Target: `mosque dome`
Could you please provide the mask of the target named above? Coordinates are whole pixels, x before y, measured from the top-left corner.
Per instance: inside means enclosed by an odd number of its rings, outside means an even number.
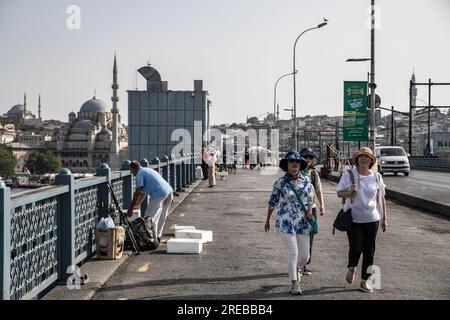
[[[93,125],[92,121],[88,120],[78,120],[73,126],[73,128],[78,129],[88,129],[92,127]]]
[[[80,109],[80,112],[93,113],[106,113],[108,112],[108,108],[107,104],[103,101],[99,99],[98,99],[94,96],[93,98],[89,100],[84,103],[83,104]]]
[[[24,110],[24,106],[20,104],[16,104],[18,105],[14,105],[7,113],[8,116],[18,116],[23,114]]]

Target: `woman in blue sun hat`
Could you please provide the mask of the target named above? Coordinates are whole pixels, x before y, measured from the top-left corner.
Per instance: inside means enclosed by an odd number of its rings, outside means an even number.
[[[312,222],[313,220],[312,209],[314,202],[314,191],[309,177],[300,173],[307,168],[307,162],[295,151],[290,151],[286,155],[280,162],[279,166],[286,174],[276,180],[273,186],[273,190],[268,202],[268,206],[267,219],[265,225],[265,232],[270,231],[270,220],[275,208],[278,208],[275,227],[278,234],[279,233],[286,248],[288,257],[288,273],[292,284],[291,291],[292,295],[302,295],[300,284],[301,272],[309,259],[310,233],[314,230]]]
[[[307,167],[302,173],[309,177],[314,188],[315,193],[316,197],[316,202],[318,202],[320,206],[320,213],[321,217],[325,212],[325,209],[323,197],[322,187],[320,177],[318,173],[314,167],[314,160],[318,158],[317,154],[309,147],[305,147],[300,150],[300,156],[304,158],[307,163]],[[303,269],[302,275],[311,275],[313,271],[309,269],[308,266],[311,262],[313,241],[314,235],[310,233],[310,258],[308,262]],[[315,202],[312,209],[313,216],[317,219],[317,207]]]

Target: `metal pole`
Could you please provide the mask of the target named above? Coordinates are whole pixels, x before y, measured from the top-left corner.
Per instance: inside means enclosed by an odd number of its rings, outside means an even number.
[[[207,143],[209,143],[210,139],[210,104],[211,102],[208,98],[207,103]]]
[[[397,145],[397,124],[395,120],[394,121],[394,145]]]
[[[339,122],[336,122],[336,140],[335,142],[336,146],[336,150],[340,151],[338,150],[340,150],[339,143]]]
[[[413,110],[412,101],[412,97],[413,83],[411,79],[410,81],[409,97],[410,102],[409,111],[409,126],[408,143],[409,153],[412,157],[412,108]]]
[[[321,133],[323,132],[319,131],[319,149],[320,151],[319,154],[321,160],[323,155],[322,144],[322,138]]]
[[[391,146],[394,146],[394,106],[391,106],[391,111],[392,109],[391,114]]]
[[[317,29],[319,26],[318,27],[310,28],[302,32],[297,38],[294,44],[293,53],[293,72],[292,70],[293,78],[294,99],[294,108],[293,106],[294,112],[294,147],[296,151],[298,148],[297,136],[296,109],[296,72],[297,74],[296,65],[296,46],[299,39],[303,34],[311,30]]]
[[[431,79],[429,79],[428,86],[428,127],[427,146],[427,156],[430,156],[431,154],[431,107],[430,109],[431,103],[431,88],[432,84]]]
[[[374,149],[375,147],[375,137],[376,133],[375,118],[375,87],[376,89],[375,80],[375,0],[371,0],[371,58],[370,91],[371,89],[370,96],[370,101],[371,123],[371,133],[370,140],[371,148]]]
[[[277,121],[279,121],[279,104],[277,104],[277,109],[276,113],[277,111],[276,118],[276,122],[275,123],[277,127]]]
[[[276,113],[276,108],[277,102],[276,104],[277,96],[277,86],[279,81],[283,78],[292,74],[293,73],[287,73],[289,74],[282,75],[276,82],[274,88],[274,125],[276,128],[276,120],[277,122]]]

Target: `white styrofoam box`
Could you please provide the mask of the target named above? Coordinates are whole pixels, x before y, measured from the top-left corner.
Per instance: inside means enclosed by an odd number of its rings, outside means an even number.
[[[128,218],[130,222],[141,216],[141,210],[139,209],[135,209],[137,210],[133,210],[133,212],[132,216]]]
[[[198,230],[201,231],[204,233],[206,242],[212,242],[213,240],[213,232],[210,230]]]
[[[133,210],[133,213],[131,217],[128,217],[127,215],[127,211],[126,209],[122,209],[122,211],[128,219],[131,222],[137,218],[141,216],[141,210],[139,209]],[[114,220],[117,226],[120,222],[120,216],[121,215],[117,214]]]
[[[175,225],[174,227],[175,233],[178,230],[194,230],[196,229],[195,226],[181,226]]]
[[[195,239],[199,239],[204,243],[208,242],[212,242],[212,231],[202,230],[194,230],[182,229],[184,230],[179,230],[175,231],[175,236],[176,238]]]
[[[172,238],[167,241],[166,246],[166,252],[169,253],[195,253],[197,254],[202,252],[202,241],[199,239],[188,239]]]

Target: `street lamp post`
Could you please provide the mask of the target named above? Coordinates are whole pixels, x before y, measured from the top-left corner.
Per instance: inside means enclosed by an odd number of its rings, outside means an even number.
[[[327,23],[326,21],[322,23],[316,26],[317,27],[310,28],[302,32],[296,39],[293,49],[293,69],[292,73],[293,77],[294,99],[294,107],[293,105],[294,113],[294,145],[296,151],[298,149],[297,136],[297,132],[296,111],[296,72],[297,74],[296,65],[296,46],[298,41],[303,34],[309,31],[316,29],[318,29],[328,24]]]
[[[392,146],[396,145],[393,143],[395,142],[394,135],[394,106],[391,106],[391,146]]]
[[[370,89],[370,101],[371,123],[370,125],[371,129],[371,133],[370,140],[372,151],[375,147],[375,137],[376,133],[375,118],[375,110],[376,98],[375,91],[376,87],[375,80],[375,0],[371,0],[371,57],[370,64],[371,62],[370,81],[369,87]]]
[[[295,123],[294,113],[294,109],[292,108],[284,108],[284,111],[287,111],[291,112],[291,118]],[[295,147],[294,142],[294,140],[292,140],[293,147]]]
[[[427,107],[428,118],[427,123],[427,139],[426,156],[430,156],[431,152],[431,106],[430,108],[431,100],[431,86],[430,84],[428,95],[429,95],[428,99],[429,101],[427,102],[424,100],[417,98],[416,99],[416,100],[424,103]],[[431,83],[431,79],[429,79],[429,83]]]
[[[285,74],[280,77],[276,82],[274,88],[274,127],[276,127],[278,119],[277,118],[276,106],[277,96],[277,86],[279,81],[283,78],[289,76],[293,74],[293,72],[290,73],[286,74]]]
[[[347,62],[360,61],[365,61],[370,60],[370,80],[369,84],[370,94],[369,104],[370,112],[369,135],[369,145],[373,150],[375,147],[375,139],[376,131],[375,118],[376,96],[375,91],[376,87],[375,80],[375,0],[371,0],[371,59],[348,59]]]

